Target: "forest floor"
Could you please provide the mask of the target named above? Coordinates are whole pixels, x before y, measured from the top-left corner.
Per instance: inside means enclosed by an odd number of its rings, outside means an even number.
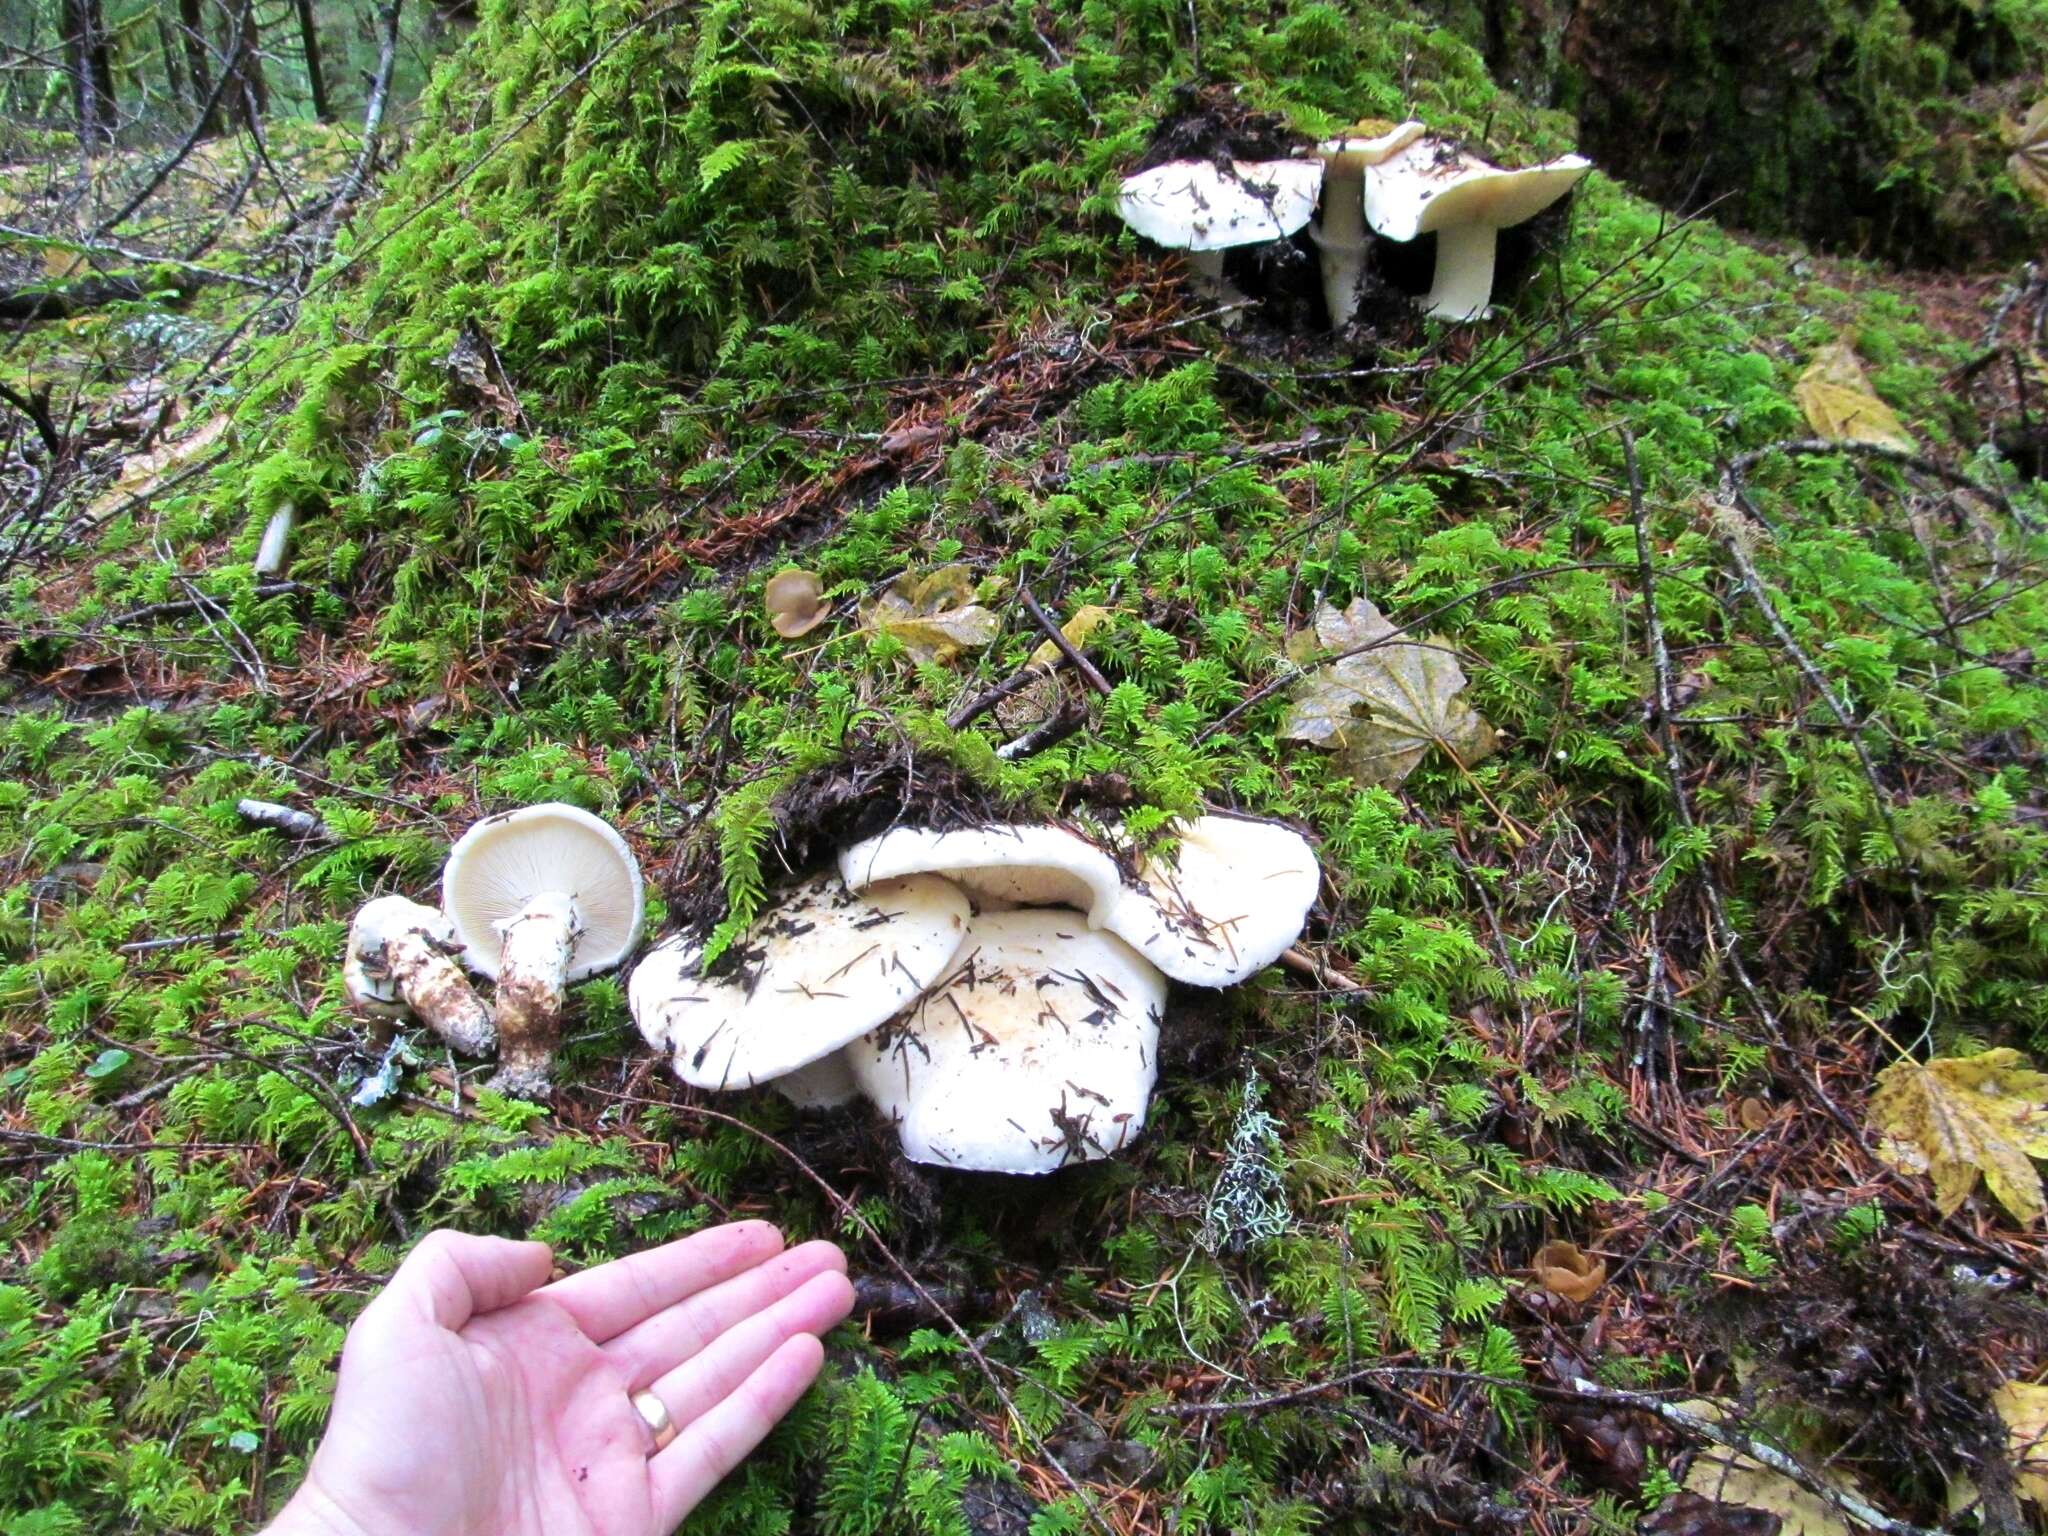
[[[1491,323],[1429,326],[1389,287],[1349,334],[1317,332],[1305,257],[1235,273],[1257,302],[1229,329],[1176,262],[1121,237],[1103,192],[1177,112],[1227,136],[1277,131],[1249,107],[1168,93],[1156,37],[1015,26],[969,6],[824,40],[793,21],[667,22],[484,23],[376,208],[311,241],[352,144],[320,130],[206,148],[102,232],[6,246],[0,291],[76,297],[76,313],[14,320],[0,347],[0,859],[0,1536],[247,1529],[290,1492],[323,1420],[342,1329],[419,1232],[439,1223],[546,1238],[574,1266],[745,1214],[847,1245],[861,1297],[818,1390],[692,1529],[853,1533],[1640,1529],[1679,1536],[2024,1529],[2048,1504],[2048,1267],[2037,1173],[2048,1031],[2048,715],[2041,352],[2048,288],[2026,272],[1902,272],[1668,219],[1601,176],[1521,251]],[[629,837],[651,885],[650,936],[752,910],[854,836],[905,816],[1116,817],[1145,837],[1208,805],[1284,818],[1315,841],[1326,878],[1297,963],[1225,993],[1174,992],[1151,1124],[1128,1154],[1030,1181],[914,1167],[876,1116],[686,1089],[635,1033],[618,975],[580,984],[550,1098],[501,1098],[480,1066],[352,1015],[339,976],[347,919],[375,891],[430,895],[450,840],[487,812],[550,799],[601,810]],[[1308,6],[1284,27],[1205,35],[1257,105],[1326,124],[1357,85],[1524,159],[1558,147],[1554,121],[1503,108],[1466,53],[1419,23],[1338,39]],[[1302,633],[1368,596],[1407,637],[1449,651],[1499,750],[1467,762],[1431,747],[1397,772],[1289,738],[1286,711],[1332,659]],[[1107,608],[1085,645],[1107,692],[1063,668],[1038,706],[1078,728],[1006,759],[1030,712],[946,719],[1044,643],[1025,591],[1059,621]],[[987,646],[925,654],[863,611],[899,573],[954,562],[1001,627]],[[76,177],[53,161],[0,167],[0,224],[77,230]],[[818,573],[833,615],[795,641],[765,622],[763,581],[786,564]],[[97,166],[102,211],[150,185],[161,151]],[[287,503],[296,529],[279,569],[255,570],[258,541]],[[246,796],[312,811],[297,835],[246,821]],[[1841,342],[1864,372],[1801,390],[1816,355]],[[1881,400],[1899,434],[1845,441],[1843,419]],[[635,87],[656,69],[695,74],[658,110]],[[1909,1151],[1943,1118],[1976,1140]],[[1872,1109],[1881,1077],[1923,1117]],[[1362,51],[1325,81],[1302,58]]]

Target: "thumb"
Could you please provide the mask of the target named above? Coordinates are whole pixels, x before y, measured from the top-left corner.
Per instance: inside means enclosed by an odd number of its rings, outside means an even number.
[[[549,1245],[437,1230],[425,1237],[404,1260],[372,1307],[405,1310],[451,1332],[461,1329],[473,1316],[509,1306],[547,1282],[553,1262]]]

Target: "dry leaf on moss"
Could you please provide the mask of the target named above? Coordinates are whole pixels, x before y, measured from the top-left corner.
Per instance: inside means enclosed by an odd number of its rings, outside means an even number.
[[[2022,122],[2007,124],[2008,137],[2014,146],[2007,162],[2007,170],[2020,189],[2037,202],[2048,204],[2048,97],[2035,104]]]
[[[1111,610],[1101,605],[1089,604],[1076,609],[1072,616],[1060,627],[1062,636],[1077,650],[1082,649],[1092,634],[1111,617]],[[1027,663],[1032,666],[1051,667],[1061,659],[1061,650],[1048,638],[1033,652]]]
[[[186,436],[162,443],[149,452],[130,455],[123,463],[117,481],[90,506],[88,515],[98,519],[151,492],[198,461],[225,433],[229,424],[227,415],[217,415]]]
[[[863,620],[869,628],[895,637],[917,661],[948,662],[964,650],[985,647],[1000,634],[1000,619],[990,610],[972,602],[977,578],[964,566],[955,564],[924,570],[906,570],[886,585],[863,609]]]
[[[2048,1075],[2032,1071],[2017,1050],[1996,1049],[1968,1057],[1900,1061],[1880,1073],[1866,1113],[1878,1137],[1877,1153],[1902,1171],[1932,1175],[1936,1204],[1943,1216],[1957,1211],[1982,1175],[1992,1195],[2024,1227],[2038,1222],[2048,1208],[2032,1157],[2048,1157]]]
[[[1809,424],[1818,436],[1837,441],[1854,441],[1892,447],[1909,452],[1918,450],[1918,443],[1887,404],[1873,392],[1858,356],[1849,344],[1839,340],[1820,347],[1794,387],[1794,396]]]
[[[1564,1241],[1550,1241],[1539,1247],[1531,1261],[1531,1270],[1536,1280],[1546,1291],[1572,1302],[1585,1302],[1604,1284],[1607,1272],[1604,1260],[1586,1254],[1574,1244]]]
[[[829,605],[823,601],[821,583],[816,573],[791,567],[780,572],[769,580],[764,590],[764,605],[771,626],[777,634],[785,638],[797,638],[816,628],[829,614]]]
[[[1713,1445],[1702,1449],[1695,1457],[1683,1485],[1688,1490],[1722,1502],[1777,1515],[1781,1522],[1779,1536],[1849,1536],[1855,1529],[1834,1504],[1770,1468],[1725,1446]],[[1704,1417],[1720,1417],[1702,1410],[1714,1405],[1686,1404],[1687,1409]]]
[[[1326,603],[1316,616],[1312,635],[1297,635],[1289,648],[1296,659],[1373,647],[1312,669],[1293,691],[1293,704],[1282,730],[1283,737],[1333,749],[1361,782],[1392,787],[1404,781],[1434,744],[1466,767],[1493,753],[1498,742],[1491,726],[1460,697],[1468,681],[1447,642],[1440,638],[1391,640],[1396,631],[1371,601],[1361,598],[1341,612]]]

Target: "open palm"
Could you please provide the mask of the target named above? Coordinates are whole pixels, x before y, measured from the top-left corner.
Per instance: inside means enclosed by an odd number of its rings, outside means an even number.
[[[847,1314],[852,1298],[839,1249],[825,1242],[784,1250],[779,1232],[764,1222],[744,1222],[710,1231],[546,1285],[552,1257],[545,1245],[436,1232],[418,1246],[350,1332],[328,1432],[277,1532],[414,1533],[429,1536],[656,1536],[670,1531],[770,1429],[814,1378],[823,1359],[819,1336]],[[681,1433],[659,1453],[630,1395],[644,1388],[660,1398]]]

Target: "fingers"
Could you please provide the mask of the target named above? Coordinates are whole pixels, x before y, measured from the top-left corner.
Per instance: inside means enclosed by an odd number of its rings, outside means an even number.
[[[683,1430],[678,1439],[649,1461],[650,1488],[660,1529],[676,1526],[793,1406],[823,1366],[823,1345],[809,1333],[788,1338],[728,1396]]]
[[[820,1241],[800,1245],[706,1289],[630,1327],[603,1346],[635,1389],[652,1383],[686,1361],[692,1360],[738,1325],[767,1311],[817,1276],[828,1273],[843,1276],[847,1261],[835,1244]],[[835,1316],[824,1327],[839,1321]]]
[[[739,1321],[708,1343],[700,1354],[654,1381],[651,1388],[677,1425],[687,1427],[706,1417],[731,1396],[787,1341],[801,1334],[822,1335],[849,1314],[853,1300],[852,1286],[839,1270],[828,1270],[813,1276],[773,1305]]]
[[[451,1331],[460,1329],[472,1316],[500,1309],[520,1299],[545,1283],[553,1262],[548,1245],[436,1229],[415,1246],[372,1306],[388,1310],[406,1308]]]
[[[782,1236],[771,1223],[748,1220],[710,1229],[661,1247],[606,1263],[547,1286],[542,1293],[568,1311],[586,1337],[601,1344],[702,1290],[749,1269],[782,1251]]]

